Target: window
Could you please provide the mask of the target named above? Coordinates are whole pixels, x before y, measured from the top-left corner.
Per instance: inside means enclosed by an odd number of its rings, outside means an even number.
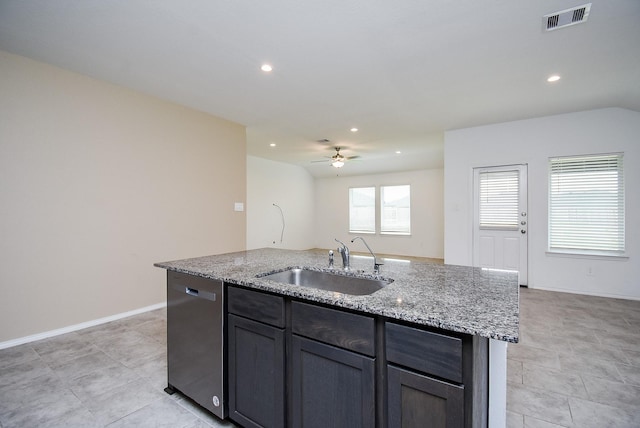
[[[519,174],[518,170],[507,170],[503,171],[488,171],[479,173],[479,205],[480,229],[488,229],[517,230],[519,226]]]
[[[375,233],[375,187],[368,187],[364,188],[349,188],[349,231],[353,233]]]
[[[380,234],[391,234],[410,235],[411,231],[410,224],[410,185],[402,185],[398,186],[380,186]],[[376,187],[364,187],[362,188],[349,188],[349,233],[376,233],[376,199]]]
[[[381,217],[380,232],[392,234],[410,234],[410,185],[402,185],[400,186],[382,186],[380,191],[381,193]]]
[[[623,154],[609,154],[597,155],[551,158],[549,162],[549,251],[591,254],[621,255],[625,252]]]

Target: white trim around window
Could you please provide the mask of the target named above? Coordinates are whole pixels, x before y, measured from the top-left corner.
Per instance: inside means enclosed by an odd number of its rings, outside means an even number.
[[[597,256],[625,256],[625,196],[623,161],[622,153],[549,158],[549,229],[548,233],[549,253],[588,255]]]

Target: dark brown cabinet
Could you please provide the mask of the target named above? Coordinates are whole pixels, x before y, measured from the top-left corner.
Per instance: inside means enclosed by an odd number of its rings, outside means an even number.
[[[343,428],[376,427],[375,363],[375,356],[374,338],[375,326],[373,318],[293,301],[292,306],[292,407],[293,427]]]
[[[464,428],[464,387],[451,384],[388,364],[388,403],[389,427],[416,428]]]
[[[226,290],[227,304],[229,416],[242,427],[285,427],[448,428],[487,428],[488,374],[488,339],[416,325],[300,301],[273,294],[229,285]]]
[[[375,360],[359,354],[294,335],[292,341],[293,376],[292,406],[294,427],[316,428],[336,428],[375,427]]]
[[[230,287],[227,292],[229,312],[227,329],[228,335],[229,416],[244,427],[270,427],[279,428],[285,426],[285,340],[284,319],[284,303],[281,297]]]
[[[457,334],[443,334],[441,330],[437,332],[395,323],[385,322],[385,353],[387,360],[387,394],[388,426],[407,428],[429,427],[434,428],[486,428],[488,391],[487,384],[488,360],[488,340],[467,335]]]

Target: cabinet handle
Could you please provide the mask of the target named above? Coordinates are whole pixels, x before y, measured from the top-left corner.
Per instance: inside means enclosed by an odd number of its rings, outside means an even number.
[[[189,287],[185,287],[185,293],[194,296],[198,297],[197,296],[199,295],[199,291],[196,289],[191,288]]]

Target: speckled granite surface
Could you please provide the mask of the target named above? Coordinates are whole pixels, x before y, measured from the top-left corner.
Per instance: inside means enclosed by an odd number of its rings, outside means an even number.
[[[394,281],[382,289],[370,295],[356,296],[275,282],[256,276],[293,267],[302,267],[317,270],[328,270],[328,256],[326,251],[313,250],[301,251],[274,249],[255,250],[166,262],[156,263],[157,267],[237,284],[307,300],[414,323],[511,342],[518,342],[519,308],[519,290],[517,273],[484,270],[465,266],[444,265],[417,259],[406,260],[382,258],[381,277]],[[373,266],[372,257],[351,256],[351,267],[355,276],[370,277]],[[341,261],[336,251],[335,271],[340,271]]]

